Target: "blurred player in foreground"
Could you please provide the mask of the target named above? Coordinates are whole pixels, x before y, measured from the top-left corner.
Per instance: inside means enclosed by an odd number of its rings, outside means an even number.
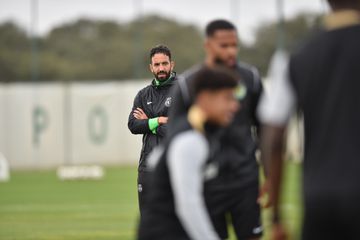
[[[303,172],[304,204],[305,208],[302,238],[306,240],[359,239],[360,193],[360,157],[359,153],[360,117],[360,0],[328,0],[333,12],[324,18],[324,29],[313,37],[296,52],[291,56],[289,64],[283,78],[274,79],[275,90],[269,96],[265,96],[259,112],[264,126],[262,141],[262,153],[265,163],[270,164],[270,200],[274,203],[273,214],[273,239],[285,239],[286,235],[282,226],[279,206],[279,198],[281,190],[283,162],[284,136],[285,128],[293,109],[297,106],[303,112],[305,128],[305,150]]]
[[[142,140],[143,144],[140,157],[138,171],[138,193],[140,213],[146,205],[145,201],[147,192],[147,183],[146,160],[149,154],[162,140],[165,136],[167,127],[168,115],[168,110],[171,105],[172,100],[171,91],[170,91],[176,80],[176,73],[173,71],[175,63],[171,58],[171,52],[165,45],[159,45],[151,49],[150,54],[150,62],[149,67],[154,76],[152,83],[139,91],[135,98],[133,106],[128,118],[128,129],[134,134],[143,134],[143,139]]]
[[[170,110],[169,133],[178,128],[178,119],[183,118],[194,101],[193,92],[189,87],[197,73],[202,67],[220,65],[236,73],[239,77],[235,95],[237,100],[242,107],[240,111],[236,112],[233,121],[226,127],[220,141],[220,150],[216,156],[219,166],[219,173],[209,186],[209,208],[214,209],[211,213],[214,225],[221,238],[226,239],[228,235],[228,220],[231,221],[238,239],[256,239],[262,235],[262,230],[260,214],[260,207],[257,201],[259,193],[259,170],[255,155],[257,148],[257,131],[258,121],[256,115],[256,110],[262,89],[260,77],[255,67],[238,61],[237,57],[239,48],[237,30],[233,24],[225,20],[214,20],[207,25],[206,29],[205,50],[206,54],[204,63],[194,67],[180,76],[178,83],[174,88],[176,92],[174,96],[176,100]]]
[[[139,229],[139,239],[176,240],[211,240],[220,239],[211,220],[211,213],[214,209],[207,207],[209,197],[208,192],[209,183],[218,176],[219,166],[218,158],[214,157],[219,150],[220,145],[219,141],[222,128],[230,124],[239,106],[234,94],[238,81],[230,72],[221,68],[203,68],[195,74],[191,87],[194,94],[194,101],[186,115],[181,116],[177,129],[174,129],[165,144],[154,151],[149,159],[149,167],[153,169],[148,202],[148,206],[143,213]]]

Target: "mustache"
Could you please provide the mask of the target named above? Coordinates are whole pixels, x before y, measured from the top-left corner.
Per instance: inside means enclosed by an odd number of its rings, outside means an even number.
[[[169,74],[165,71],[159,71],[157,74],[157,75],[162,74]]]

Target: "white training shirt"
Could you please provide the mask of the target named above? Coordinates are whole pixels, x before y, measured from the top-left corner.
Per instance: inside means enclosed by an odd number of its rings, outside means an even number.
[[[207,141],[201,133],[193,130],[184,132],[175,137],[169,147],[167,158],[171,185],[174,193],[175,203],[175,211],[186,232],[187,232],[191,239],[198,240],[218,240],[219,238],[212,224],[206,207],[203,195],[203,187],[205,179],[204,172],[204,166],[208,158],[209,152],[209,146]]]
[[[289,79],[289,57],[287,53],[283,51],[277,51],[274,55],[271,62],[270,66],[270,70],[268,75],[271,80],[270,86],[263,93],[261,97],[259,106],[257,112],[259,118],[262,123],[274,126],[285,126],[289,120],[295,108],[296,101],[295,94],[293,87]]]

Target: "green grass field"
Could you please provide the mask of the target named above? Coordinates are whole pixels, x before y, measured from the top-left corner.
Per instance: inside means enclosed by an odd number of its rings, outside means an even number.
[[[16,239],[23,240],[57,240],[64,239],[83,240],[100,240],[104,239],[130,240],[135,239],[136,224],[138,216],[136,185],[136,168],[129,167],[106,169],[106,178],[101,181],[71,181],[63,182],[58,180],[54,171],[19,172],[19,171],[12,172],[11,181],[6,183],[0,183],[0,240]],[[300,200],[298,192],[299,188],[298,182],[299,168],[297,164],[288,164],[288,173],[286,184],[287,192],[284,196],[283,210],[289,230],[294,237],[299,232],[300,209]],[[265,229],[269,226],[268,213],[264,212],[264,219]]]

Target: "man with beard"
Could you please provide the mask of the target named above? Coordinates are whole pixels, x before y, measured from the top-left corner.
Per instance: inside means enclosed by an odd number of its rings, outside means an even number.
[[[209,68],[205,67],[198,71],[190,87],[194,93],[194,101],[187,114],[178,119],[179,123],[173,134],[167,136],[167,141],[156,147],[149,158],[148,166],[151,173],[147,206],[142,213],[138,234],[138,240],[221,240],[209,218],[213,208],[208,208],[205,204],[207,196],[208,186],[217,175],[218,171],[218,159],[214,157],[214,153],[218,151],[219,141],[222,128],[230,124],[239,105],[234,93],[238,83],[237,77],[227,69],[217,67]]]
[[[147,193],[147,183],[146,160],[148,155],[156,145],[158,145],[164,137],[166,132],[168,117],[168,110],[171,104],[172,96],[170,92],[171,86],[175,83],[176,77],[176,73],[173,71],[175,63],[171,59],[171,52],[165,45],[159,45],[151,49],[150,54],[150,62],[149,67],[154,76],[152,83],[139,91],[135,98],[133,106],[128,119],[128,127],[132,134],[143,134],[143,139],[142,140],[143,144],[140,156],[138,171],[138,190],[139,208],[141,213],[145,205],[145,196]]]
[[[205,47],[206,55],[204,63],[189,70],[180,77],[177,85],[174,89],[176,101],[170,110],[169,135],[182,123],[179,119],[185,116],[194,99],[194,94],[189,87],[197,73],[204,65],[209,67],[220,65],[235,72],[239,76],[236,93],[236,97],[242,109],[237,111],[232,122],[224,129],[221,137],[219,150],[214,157],[219,165],[219,172],[216,178],[209,181],[205,199],[208,209],[212,209],[210,216],[215,229],[220,237],[225,240],[228,236],[227,225],[227,215],[231,217],[232,224],[238,239],[258,239],[262,234],[262,228],[260,218],[260,207],[257,200],[259,193],[259,170],[255,155],[257,148],[257,142],[256,138],[258,123],[256,116],[256,109],[262,89],[262,85],[259,74],[255,67],[237,61],[238,47],[238,38],[235,26],[226,20],[216,20],[209,23],[206,28],[206,34]]]

